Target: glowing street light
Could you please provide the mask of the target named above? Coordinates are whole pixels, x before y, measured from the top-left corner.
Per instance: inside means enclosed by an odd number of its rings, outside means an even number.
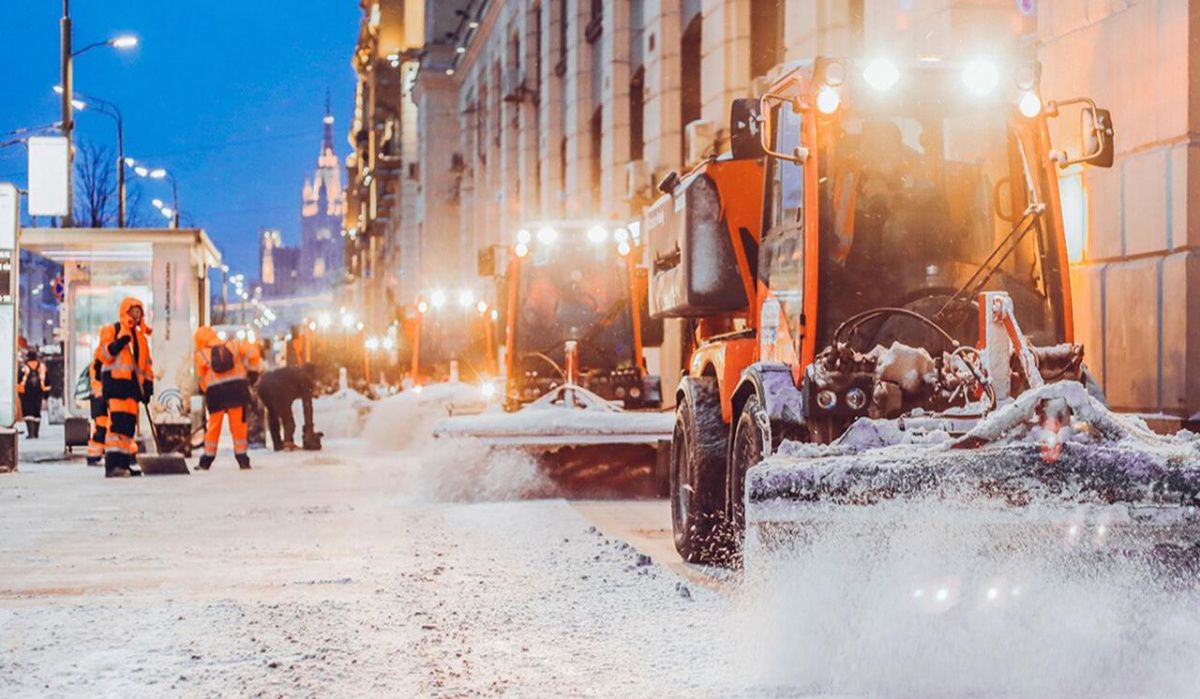
[[[330,327],[332,321],[331,317],[328,313],[324,313],[318,316],[317,322],[320,328],[324,329]]]
[[[132,158],[124,158],[124,164],[132,169],[139,177],[157,180],[167,179],[171,182],[172,194],[171,218],[173,228],[179,228],[179,213],[178,184],[176,179],[171,172],[161,167],[151,167]]]
[[[439,289],[433,291],[431,295],[431,303],[434,308],[439,308],[445,305],[447,298],[445,291]]]

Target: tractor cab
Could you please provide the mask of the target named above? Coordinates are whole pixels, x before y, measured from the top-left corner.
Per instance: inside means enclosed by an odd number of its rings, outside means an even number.
[[[406,312],[405,322],[411,378],[417,384],[460,380],[472,383],[486,384],[497,376],[493,343],[492,310],[486,299],[469,288],[451,290],[436,288],[423,293]]]
[[[645,286],[644,274],[639,271],[635,256],[641,248],[636,231],[620,223],[589,221],[536,222],[516,231],[505,280],[508,296],[507,325],[508,400],[510,408],[531,402],[564,382],[573,367],[579,384],[606,399],[623,402],[627,407],[650,407],[660,400],[656,381],[647,376],[643,353],[643,318],[640,313]]]
[[[817,351],[832,344],[837,327],[875,309],[904,309],[935,321],[961,343],[974,346],[979,340],[977,297],[982,291],[1005,290],[1034,345],[1051,345],[1072,340],[1066,256],[1057,201],[1056,165],[1066,156],[1051,153],[1045,119],[1059,107],[1043,104],[1038,92],[1039,65],[1030,62],[1002,67],[983,61],[966,62],[918,61],[900,67],[884,59],[868,62],[820,59],[793,69],[757,102],[764,127],[758,146],[767,157],[759,279],[766,290],[759,320],[769,328],[779,324],[796,342],[793,348],[774,348],[776,358],[811,361]],[[900,312],[875,314],[868,320],[856,320],[850,344],[861,351],[895,342],[934,349],[933,329],[915,317]],[[1107,115],[1085,100],[1084,126],[1110,128]],[[1112,140],[1108,137],[1082,159],[1089,163],[1112,158]]]

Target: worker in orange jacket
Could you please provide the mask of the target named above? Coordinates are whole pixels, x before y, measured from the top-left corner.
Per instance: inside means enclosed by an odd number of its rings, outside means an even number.
[[[148,338],[152,330],[145,324],[143,304],[138,299],[130,297],[121,301],[118,321],[111,325],[102,326],[100,334],[101,386],[109,421],[105,437],[105,461],[106,477],[127,477],[131,475],[142,475],[135,465],[136,445],[134,439],[138,422],[139,403],[148,403],[154,392],[154,378]]]
[[[198,469],[205,470],[210,468],[216,457],[222,425],[227,416],[237,462],[241,469],[249,469],[247,413],[251,399],[247,368],[247,351],[245,343],[235,339],[223,340],[210,326],[202,326],[195,332],[196,358],[196,370],[200,391],[204,395],[208,418],[203,454],[198,464]]]
[[[87,449],[87,462],[89,466],[99,466],[104,456],[109,420],[107,408],[103,395],[102,372],[102,362],[101,347],[97,346],[93,354],[93,360],[89,366],[89,378],[91,393],[89,398],[90,408],[90,415],[93,423],[93,427]]]
[[[311,350],[310,339],[304,325],[296,324],[291,327],[291,335],[286,346],[285,362],[287,366],[301,366],[311,362]]]

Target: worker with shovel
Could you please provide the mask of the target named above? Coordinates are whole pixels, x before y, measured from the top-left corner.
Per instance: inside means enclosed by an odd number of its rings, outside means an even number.
[[[197,467],[201,470],[208,470],[214,462],[218,447],[222,424],[227,416],[237,462],[242,470],[251,468],[248,452],[248,434],[247,413],[251,399],[247,368],[247,351],[244,343],[235,339],[224,341],[210,326],[201,326],[196,332],[194,338],[196,349],[196,369],[200,390],[204,397],[209,416],[204,445],[204,450]]]
[[[125,477],[142,474],[135,464],[136,446],[134,439],[138,420],[139,403],[148,403],[154,392],[153,373],[148,338],[152,330],[144,322],[144,310],[140,300],[130,297],[121,301],[118,322],[102,327],[100,333],[101,386],[109,421],[105,437],[105,465],[106,477]]]

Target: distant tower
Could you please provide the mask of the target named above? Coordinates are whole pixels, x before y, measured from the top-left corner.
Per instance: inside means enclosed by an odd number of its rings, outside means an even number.
[[[323,119],[324,135],[315,173],[311,179],[306,179],[304,184],[301,229],[301,279],[310,278],[315,281],[323,280],[328,276],[339,276],[343,266],[343,247],[341,239],[341,228],[345,202],[345,194],[342,183],[338,157],[334,150],[333,129],[334,118],[331,111],[329,95],[327,91],[325,115]]]
[[[260,262],[259,279],[264,287],[273,292],[277,282],[275,253],[282,245],[281,232],[277,229],[264,228],[260,232]]]

